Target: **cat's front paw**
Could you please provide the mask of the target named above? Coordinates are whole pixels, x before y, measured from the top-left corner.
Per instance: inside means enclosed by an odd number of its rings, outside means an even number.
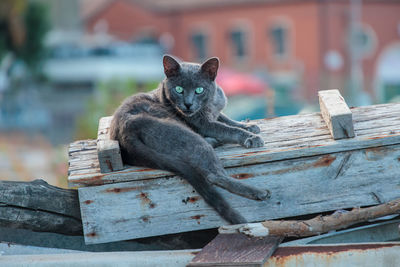
[[[259,132],[261,131],[259,127],[260,126],[258,126],[254,124],[247,124],[245,128],[246,130],[251,132],[255,134],[261,133]]]
[[[252,135],[246,139],[243,144],[244,147],[249,148],[255,148],[264,146],[264,142],[262,138],[260,136],[256,135]]]

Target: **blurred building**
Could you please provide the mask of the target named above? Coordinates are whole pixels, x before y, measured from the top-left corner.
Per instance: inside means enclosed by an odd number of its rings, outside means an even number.
[[[348,89],[343,92],[349,96],[358,97],[362,90],[375,102],[386,102],[400,94],[400,68],[399,64],[400,50],[400,1],[390,0],[242,0],[107,0],[98,1],[81,0],[81,4],[86,30],[91,33],[106,33],[118,39],[145,43],[160,42],[172,53],[186,60],[202,60],[207,57],[217,55],[225,66],[246,71],[266,72],[275,90],[284,94],[295,95],[309,101],[316,99],[316,90],[334,88]]]

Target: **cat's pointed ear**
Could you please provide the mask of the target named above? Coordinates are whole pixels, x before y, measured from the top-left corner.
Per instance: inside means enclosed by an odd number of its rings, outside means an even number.
[[[208,76],[212,81],[214,81],[216,77],[219,66],[219,59],[216,57],[214,57],[209,59],[201,65],[201,72]]]
[[[181,67],[177,60],[176,60],[172,57],[168,55],[164,55],[163,60],[164,71],[165,75],[169,78],[169,77],[176,76],[179,72]]]

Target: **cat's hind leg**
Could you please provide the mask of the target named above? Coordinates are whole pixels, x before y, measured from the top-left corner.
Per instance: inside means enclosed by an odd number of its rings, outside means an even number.
[[[168,170],[177,174],[184,178],[202,195],[206,202],[215,208],[228,221],[237,223],[244,220],[215,189],[213,184],[224,188],[233,193],[252,199],[264,199],[268,196],[268,192],[245,184],[228,176],[215,154],[211,146],[199,135],[194,132],[184,125],[176,121],[156,118],[145,115],[135,115],[123,126],[128,128],[122,132],[130,133],[119,138],[120,144],[124,159],[130,164]]]
[[[145,145],[146,149],[142,154],[137,156],[134,165],[144,165],[160,169],[166,169],[176,173],[182,173],[182,169],[188,166],[194,171],[211,183],[223,188],[230,192],[250,199],[259,200],[263,200],[269,197],[269,190],[262,190],[246,184],[231,177],[227,174],[211,146],[198,134],[194,132],[185,125],[176,121],[156,118],[145,115],[137,118],[132,122],[129,131],[130,135],[126,137],[131,140],[128,142],[120,142],[124,148],[128,148],[139,140]],[[159,153],[162,159],[155,162],[148,152],[150,148]],[[133,147],[130,154],[136,154],[142,151]],[[153,165],[149,166],[150,161]]]

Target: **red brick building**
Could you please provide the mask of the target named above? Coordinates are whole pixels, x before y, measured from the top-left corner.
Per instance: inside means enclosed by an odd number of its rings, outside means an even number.
[[[316,99],[316,91],[320,89],[343,88],[345,94],[349,94],[350,72],[357,73],[351,77],[363,77],[364,82],[361,86],[375,102],[387,101],[400,94],[400,80],[396,80],[396,76],[400,77],[400,65],[393,58],[400,58],[400,1],[393,0],[297,0],[172,0],[110,0],[87,15],[85,22],[88,31],[93,32],[101,28],[119,39],[131,41],[147,39],[165,40],[171,47],[171,53],[189,61],[201,60],[210,56],[218,56],[225,66],[246,71],[267,72],[275,87],[286,88],[284,91],[310,101]],[[353,42],[358,45],[350,49],[350,32],[354,33]],[[397,66],[399,70],[390,70]]]

